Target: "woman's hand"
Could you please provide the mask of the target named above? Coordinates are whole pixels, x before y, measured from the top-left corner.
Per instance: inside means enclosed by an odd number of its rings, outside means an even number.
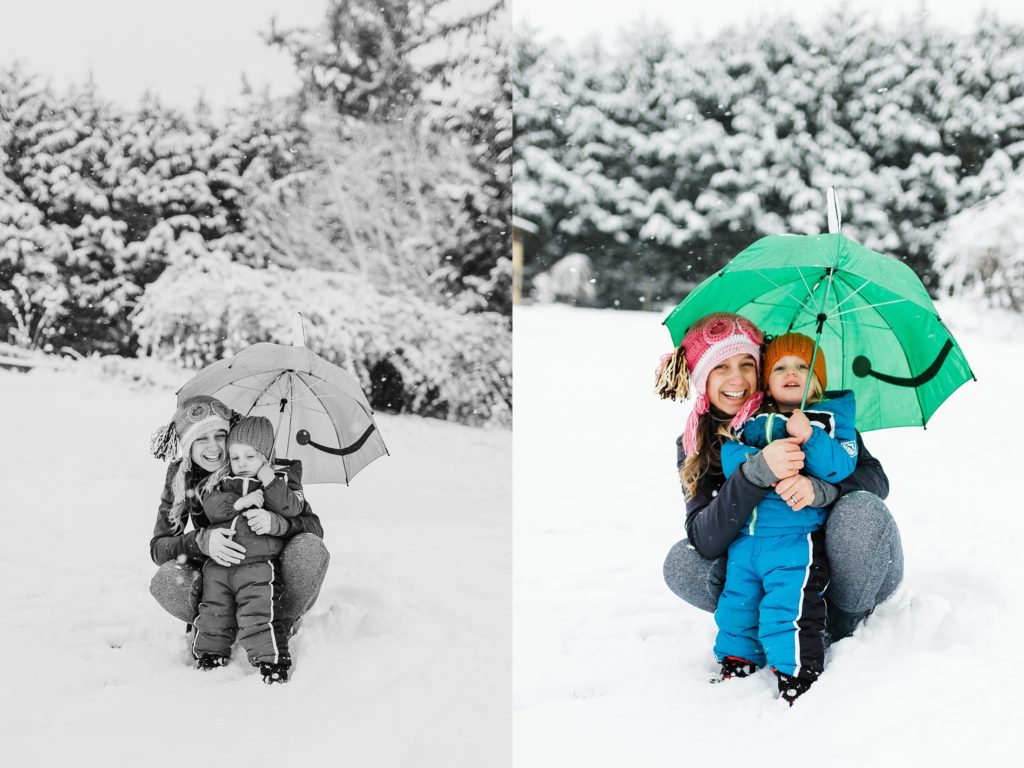
[[[241,544],[233,541],[234,532],[224,528],[217,528],[210,531],[208,543],[208,549],[210,558],[219,565],[226,566],[236,565],[243,561],[246,550]]]
[[[258,535],[265,535],[270,533],[272,524],[272,513],[268,510],[260,508],[261,509],[250,509],[243,513],[248,523],[251,530]]]
[[[804,454],[800,448],[799,441],[791,437],[774,441],[760,451],[770,471],[780,480],[797,475],[804,465]]]
[[[786,428],[789,435],[797,439],[801,445],[805,443],[812,436],[813,428],[807,416],[801,410],[796,409],[790,415],[786,423]]]
[[[782,480],[775,484],[775,490],[786,502],[793,511],[799,511],[808,506],[814,501],[814,488],[809,478],[802,475],[796,475]]]

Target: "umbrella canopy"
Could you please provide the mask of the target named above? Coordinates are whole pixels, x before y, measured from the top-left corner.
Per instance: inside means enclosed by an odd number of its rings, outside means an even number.
[[[664,320],[677,346],[692,323],[713,311],[732,311],[746,317],[773,336],[792,331],[815,337],[826,360],[830,389],[853,389],[857,400],[857,428],[861,431],[900,426],[924,426],[941,403],[966,381],[975,378],[960,347],[941,320],[924,286],[910,267],[897,259],[869,250],[838,233],[807,236],[785,235],[761,238],[735,257],[729,264],[696,287]]]
[[[178,403],[198,394],[213,396],[243,415],[267,416],[275,428],[277,458],[303,461],[303,483],[348,482],[364,467],[387,452],[366,397],[352,374],[324,360],[304,346],[287,346],[270,343],[259,343],[246,348],[236,355],[205,367],[177,392]]]

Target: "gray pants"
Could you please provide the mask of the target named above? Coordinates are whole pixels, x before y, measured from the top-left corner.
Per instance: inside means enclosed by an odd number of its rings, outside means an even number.
[[[855,623],[865,614],[892,595],[902,580],[904,563],[900,535],[894,519],[882,500],[869,492],[857,491],[845,495],[836,501],[826,521],[826,549],[833,575],[825,596],[831,613],[846,613]],[[670,589],[687,603],[709,612],[715,611],[725,581],[726,559],[724,555],[712,560],[704,559],[685,539],[672,546],[664,565],[664,578]]]
[[[330,557],[322,539],[310,533],[301,533],[288,540],[280,556],[282,576],[282,607],[286,627],[290,628],[315,602],[325,577]],[[160,605],[173,616],[188,624],[194,624],[202,594],[202,565],[190,562],[184,563],[170,561],[160,566],[151,581],[150,592]]]

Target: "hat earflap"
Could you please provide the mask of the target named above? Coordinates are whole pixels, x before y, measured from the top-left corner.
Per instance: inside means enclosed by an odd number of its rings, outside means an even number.
[[[151,436],[150,447],[150,451],[155,458],[165,461],[176,454],[178,446],[178,441],[175,432],[174,423],[173,418],[170,423],[160,428]]]
[[[655,392],[663,399],[683,400],[688,397],[690,388],[690,373],[687,366],[684,347],[681,343],[674,352],[662,356],[660,364],[656,372],[656,379]]]

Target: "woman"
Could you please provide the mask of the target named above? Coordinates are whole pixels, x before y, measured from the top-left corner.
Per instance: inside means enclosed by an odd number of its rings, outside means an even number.
[[[903,554],[897,525],[882,500],[888,495],[888,480],[879,462],[867,451],[858,432],[858,467],[848,479],[835,485],[799,474],[805,457],[793,439],[774,441],[747,461],[726,481],[721,469],[720,452],[722,438],[756,411],[762,397],[755,366],[747,353],[760,344],[762,333],[746,319],[731,313],[715,313],[695,322],[673,354],[663,359],[657,388],[662,397],[681,399],[692,393],[696,401],[683,434],[677,441],[677,463],[686,500],[686,538],[672,546],[664,565],[664,578],[672,591],[691,605],[714,612],[725,580],[726,550],[758,503],[773,487],[797,511],[806,507],[831,507],[825,526],[826,548],[833,575],[825,597],[828,605],[827,633],[832,642],[850,635],[861,620],[895,591],[903,577]]]
[[[233,540],[228,528],[211,528],[194,491],[209,475],[227,463],[226,438],[235,414],[221,402],[209,396],[197,396],[188,399],[178,408],[171,423],[156,433],[151,448],[156,458],[173,459],[169,465],[150,547],[151,558],[160,567],[151,582],[150,591],[163,608],[189,625],[194,622],[202,589],[202,564],[208,558],[223,566],[237,565],[245,557],[245,547]],[[295,518],[281,518],[287,526],[281,537],[288,540],[280,556],[283,582],[282,604],[288,633],[293,634],[299,620],[315,601],[325,577],[330,558],[322,539],[324,529],[304,498],[302,512]],[[260,535],[269,534],[273,523],[272,513],[263,508],[245,512],[251,531]]]

